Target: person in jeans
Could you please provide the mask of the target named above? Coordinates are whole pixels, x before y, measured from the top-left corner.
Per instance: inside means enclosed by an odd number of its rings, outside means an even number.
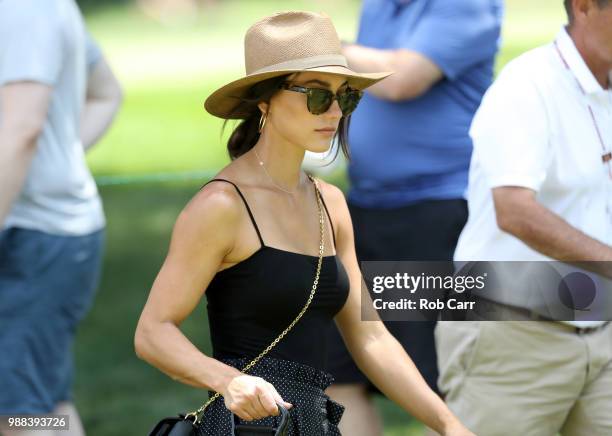
[[[105,222],[101,202],[93,179],[85,164],[85,151],[94,144],[107,129],[120,104],[122,91],[97,46],[88,35],[82,17],[74,0],[2,0],[0,4],[0,229],[0,415],[56,413],[69,415],[71,434],[84,434],[72,397],[73,366],[72,345],[77,326],[91,305],[99,276]],[[28,434],[26,430],[7,430],[5,436]]]

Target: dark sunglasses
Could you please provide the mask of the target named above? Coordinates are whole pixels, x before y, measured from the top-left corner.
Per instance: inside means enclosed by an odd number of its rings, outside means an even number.
[[[286,90],[303,93],[307,95],[307,107],[309,112],[315,115],[319,115],[325,113],[331,106],[336,99],[342,112],[345,117],[351,114],[356,108],[363,94],[362,91],[350,88],[347,88],[335,94],[326,89],[312,88],[294,85],[285,82],[279,87]]]

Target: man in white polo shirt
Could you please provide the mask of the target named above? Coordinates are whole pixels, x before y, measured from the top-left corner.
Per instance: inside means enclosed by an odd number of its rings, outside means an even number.
[[[469,219],[460,237],[455,256],[456,261],[597,261],[598,272],[612,278],[612,0],[565,0],[570,25],[560,31],[554,42],[526,53],[508,64],[485,96],[472,124],[471,133],[474,144],[468,191]],[[480,435],[612,435],[612,325],[603,321],[578,322],[530,321],[476,322],[441,322],[436,332],[440,374],[439,385],[450,407],[471,430]],[[527,295],[516,294],[511,304],[501,304],[517,319],[536,319]]]

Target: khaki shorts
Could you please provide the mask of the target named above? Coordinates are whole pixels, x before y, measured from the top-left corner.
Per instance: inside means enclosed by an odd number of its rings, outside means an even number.
[[[529,436],[553,436],[557,434],[576,436],[612,436],[612,324],[593,332],[579,334],[573,329],[556,322],[514,321],[499,322],[485,321],[439,322],[435,332],[439,372],[439,387],[451,409],[467,427],[480,436],[514,435]]]

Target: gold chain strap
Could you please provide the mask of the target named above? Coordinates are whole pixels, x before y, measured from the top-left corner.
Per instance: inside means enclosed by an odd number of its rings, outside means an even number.
[[[256,357],[240,371],[244,373],[250,369],[284,338],[289,331],[294,327],[304,314],[310,305],[314,297],[318,285],[322,264],[324,249],[324,216],[322,211],[321,196],[318,186],[317,181],[311,178],[315,188],[319,218],[320,232],[320,239],[318,263],[315,277],[309,297],[306,303],[300,312],[287,328]],[[218,398],[222,395],[218,392],[198,409],[185,415],[185,418],[195,417],[194,424],[198,423],[207,407]]]

